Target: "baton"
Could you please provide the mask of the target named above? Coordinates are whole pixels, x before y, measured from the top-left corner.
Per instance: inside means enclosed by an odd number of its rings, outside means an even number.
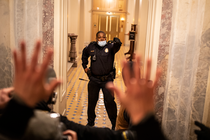
[[[79,80],[88,81],[88,80],[81,78],[79,78]]]

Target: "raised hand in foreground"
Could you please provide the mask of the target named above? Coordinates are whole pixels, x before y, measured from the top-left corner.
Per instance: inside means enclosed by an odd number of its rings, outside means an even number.
[[[50,61],[52,57],[53,51],[54,50],[48,49],[46,56],[43,61],[42,65],[38,65],[38,56],[40,49],[41,45],[41,41],[36,41],[34,52],[31,59],[27,65],[26,60],[26,46],[24,41],[22,41],[20,45],[21,49],[19,53],[18,53],[15,49],[13,53],[14,57],[15,71],[14,84],[14,88],[15,94],[16,94],[30,107],[34,107],[36,104],[38,102],[45,99],[48,99],[52,92],[61,82],[60,80],[54,79],[50,84],[46,84],[45,77],[47,68]]]
[[[15,88],[12,87],[8,88],[0,89],[0,109],[4,109],[6,105],[10,99],[11,93],[14,89]]]
[[[197,140],[209,140],[210,138],[210,128],[201,123],[197,121],[195,121],[195,125],[199,127],[201,129],[199,130],[194,130],[194,131],[197,136]]]
[[[147,60],[146,69],[147,69],[145,75],[145,79],[142,79],[140,75],[140,56],[136,55],[136,61],[133,65],[132,72],[131,70],[129,62],[125,60],[123,61],[124,73],[125,71],[124,82],[126,83],[127,89],[126,93],[122,92],[120,89],[113,85],[113,83],[109,83],[107,84],[107,88],[115,92],[119,99],[121,103],[126,109],[130,116],[132,124],[134,125],[139,123],[147,114],[152,113],[153,113],[154,109],[154,91],[158,84],[158,80],[159,80],[161,74],[161,70],[157,68],[156,74],[156,78],[155,76],[154,82],[148,82],[150,77],[151,69],[151,60]]]

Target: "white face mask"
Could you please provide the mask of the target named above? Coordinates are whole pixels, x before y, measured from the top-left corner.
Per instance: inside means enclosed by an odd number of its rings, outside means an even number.
[[[103,47],[107,44],[106,40],[104,41],[98,41],[98,45],[101,47]]]

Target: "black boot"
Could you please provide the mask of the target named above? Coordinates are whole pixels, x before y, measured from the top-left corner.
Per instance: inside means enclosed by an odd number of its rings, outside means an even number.
[[[88,126],[94,126],[94,123],[89,123],[89,122],[85,125]]]
[[[112,119],[111,122],[112,126],[112,130],[115,130],[116,123],[116,119]]]

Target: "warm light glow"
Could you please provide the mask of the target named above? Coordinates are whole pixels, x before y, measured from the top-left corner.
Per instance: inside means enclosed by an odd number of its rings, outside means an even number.
[[[50,116],[52,118],[57,118],[61,116],[57,113],[51,113]]]
[[[107,2],[112,2],[112,0],[107,0]]]
[[[99,7],[97,7],[97,10],[99,10]]]
[[[121,21],[124,21],[125,20],[123,16],[121,19]]]
[[[113,12],[108,12],[105,14],[111,15],[112,13]]]

